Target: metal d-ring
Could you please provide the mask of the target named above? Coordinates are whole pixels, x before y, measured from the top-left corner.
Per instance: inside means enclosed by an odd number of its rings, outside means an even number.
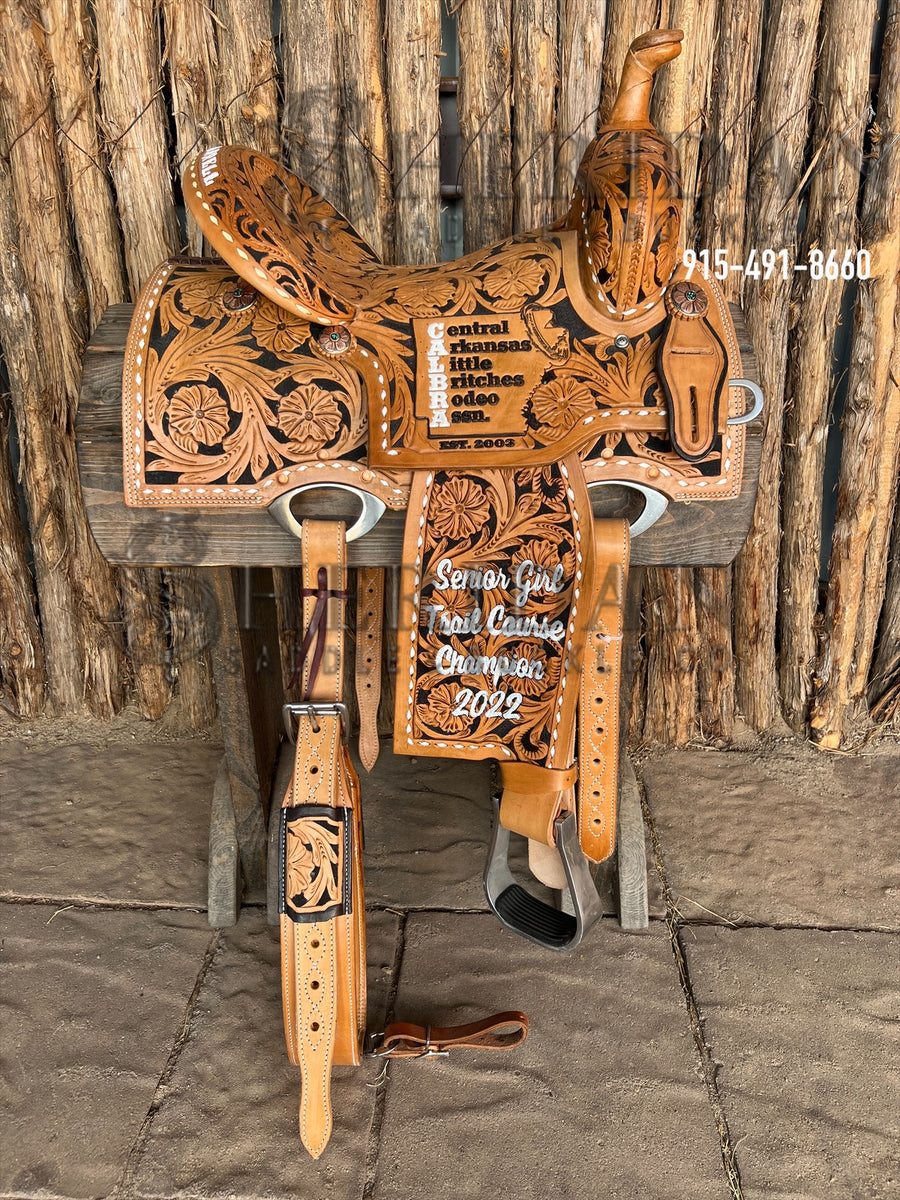
[[[668,504],[668,498],[657,490],[646,485],[629,480],[611,479],[590,481],[587,485],[589,491],[597,487],[614,485],[629,488],[642,494],[645,500],[644,508],[639,517],[629,526],[629,530],[631,538],[638,536],[652,527],[665,512]]]
[[[287,532],[298,538],[302,535],[302,524],[294,515],[291,509],[291,503],[294,497],[304,492],[315,490],[335,489],[352,494],[361,502],[362,510],[355,523],[346,530],[346,541],[351,542],[363,536],[372,530],[386,510],[386,504],[377,497],[351,485],[337,482],[315,482],[301,485],[277,497],[268,507],[268,511]]]
[[[729,387],[738,387],[748,390],[753,397],[754,403],[750,410],[740,415],[731,417],[727,421],[727,425],[739,425],[748,423],[757,417],[762,411],[764,404],[764,393],[757,383],[747,379],[738,378],[729,380]]]

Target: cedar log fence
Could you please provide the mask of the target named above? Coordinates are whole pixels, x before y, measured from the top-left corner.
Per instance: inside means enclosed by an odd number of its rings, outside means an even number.
[[[654,98],[655,120],[680,146],[686,201],[685,246],[724,250],[730,264],[748,263],[751,250],[785,250],[789,265],[809,263],[810,251],[869,251],[872,272],[866,280],[813,279],[809,270],[763,278],[731,271],[726,285],[731,301],[741,299],[755,344],[767,402],[760,492],[750,537],[734,568],[645,570],[640,661],[631,732],[647,742],[728,742],[738,713],[754,731],[769,730],[780,718],[827,748],[854,746],[900,718],[900,508],[896,496],[900,447],[900,0],[454,0],[458,36],[459,171],[466,250],[552,220],[565,210],[580,154],[609,110],[627,45],[639,32],[661,25],[685,29],[684,53],[660,74]],[[0,419],[12,453],[0,456],[0,702],[8,719],[89,713],[107,719],[133,700],[148,719],[175,705],[176,720],[197,728],[213,717],[203,582],[189,569],[112,568],[102,559],[89,533],[80,496],[73,435],[83,348],[107,305],[129,301],[155,264],[172,253],[202,253],[199,233],[182,209],[178,178],[188,156],[212,143],[239,142],[279,156],[343,210],[387,261],[421,263],[441,258],[441,76],[456,74],[443,50],[439,0],[153,0],[0,0],[0,343],[5,364]],[[287,620],[290,578],[275,572]]]

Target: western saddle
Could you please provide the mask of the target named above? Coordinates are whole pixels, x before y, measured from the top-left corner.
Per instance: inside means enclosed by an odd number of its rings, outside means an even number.
[[[760,390],[744,378],[730,311],[714,278],[694,277],[679,261],[681,205],[677,154],[649,121],[650,88],[657,68],[680,53],[680,31],[659,31],[639,37],[630,47],[614,111],[583,156],[569,212],[558,224],[436,266],[387,267],[328,201],[260,152],[217,146],[199,155],[183,177],[186,203],[220,260],[173,259],[160,266],[143,289],[132,321],[123,380],[125,503],[152,509],[263,508],[302,541],[304,635],[296,657],[303,700],[284,709],[295,750],[293,777],[280,806],[279,881],[284,1015],[288,1052],[302,1073],[301,1138],[312,1155],[322,1154],[332,1127],[329,1083],[332,1065],[359,1063],[365,1036],[365,940],[359,781],[349,756],[347,708],[342,690],[348,542],[364,537],[388,509],[406,511],[393,746],[399,753],[496,760],[500,779],[484,889],[502,924],[554,951],[577,946],[601,910],[589,868],[613,853],[616,821],[622,619],[630,545],[673,503],[734,500],[741,490],[746,423],[760,412]],[[384,571],[365,567],[358,578],[356,687],[360,713],[360,760],[368,771],[377,759]],[[431,1055],[456,1046],[509,1047],[524,1038],[528,1023],[521,1013],[504,1013],[475,1025],[445,1029],[395,1024],[373,1049],[377,1055]],[[529,839],[531,870],[553,888],[569,888],[574,914],[547,905],[515,881],[506,858],[511,831]],[[309,488],[350,491],[362,504],[356,522],[296,518],[291,504]],[[640,493],[645,505],[636,520],[593,518],[590,492],[613,482]]]

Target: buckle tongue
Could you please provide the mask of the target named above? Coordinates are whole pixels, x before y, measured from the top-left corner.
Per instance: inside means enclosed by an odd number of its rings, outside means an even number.
[[[339,716],[341,720],[342,741],[346,745],[349,741],[349,716],[346,704],[334,702],[307,702],[283,704],[282,712],[286,734],[288,739],[292,744],[296,742],[292,716],[306,716],[311,720],[314,732],[318,733],[321,729],[316,719],[319,716]]]

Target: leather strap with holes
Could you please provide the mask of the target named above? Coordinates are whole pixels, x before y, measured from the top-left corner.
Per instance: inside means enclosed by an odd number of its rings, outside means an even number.
[[[585,648],[579,709],[579,773],[578,806],[579,837],[584,854],[594,862],[601,862],[612,854],[615,844],[619,750],[619,700],[625,599],[630,545],[628,523],[623,520],[597,520],[594,529],[595,545],[596,580],[593,618]]]
[[[360,568],[358,572],[357,591],[357,602],[355,679],[360,721],[359,754],[362,765],[370,772],[374,767],[379,756],[378,712],[381,690],[381,661],[385,573],[383,568]]]
[[[304,696],[311,708],[296,715],[296,750],[293,777],[281,807],[280,868],[282,991],[285,1033],[290,1060],[301,1069],[300,1135],[309,1153],[317,1159],[327,1145],[332,1127],[330,1083],[333,1064],[358,1065],[365,1022],[365,945],[361,823],[358,782],[347,749],[342,715],[326,708],[342,700],[344,598],[346,594],[346,546],[343,522],[306,522],[303,526],[304,655],[301,664]]]

